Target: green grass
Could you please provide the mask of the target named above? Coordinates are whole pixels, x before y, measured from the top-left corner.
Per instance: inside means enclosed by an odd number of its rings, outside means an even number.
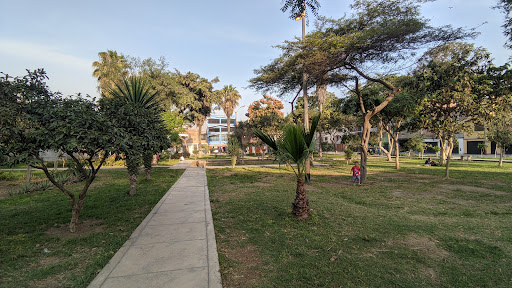
[[[402,159],[400,171],[393,170],[394,164],[381,159],[370,158],[368,182],[360,187],[351,185],[350,166],[343,161],[331,161],[329,168],[314,168],[312,177],[313,183],[306,188],[312,211],[312,217],[305,221],[294,220],[290,212],[295,193],[295,178],[292,172],[283,169],[261,168],[217,169],[207,171],[222,276],[225,287],[512,287],[512,165],[499,168],[496,163],[474,162],[451,162],[451,180],[443,179],[444,167],[425,167],[422,160]]]
[[[275,164],[279,164],[279,162],[278,161],[270,160],[252,160],[245,159],[243,164],[239,161],[240,162],[236,164],[239,165],[264,165]],[[206,166],[231,166],[231,159],[224,159],[222,160],[208,161]]]
[[[128,196],[129,185],[126,169],[101,170],[86,197],[78,228],[78,234],[71,237],[67,231],[71,215],[68,197],[55,189],[35,194],[23,195],[0,199],[0,287],[85,287],[108,262],[113,255],[124,243],[135,229],[179,177],[183,171],[161,168],[154,168],[151,181],[145,181],[141,175],[135,196]],[[69,187],[76,191],[81,187],[80,183]],[[44,248],[51,252],[46,254]]]

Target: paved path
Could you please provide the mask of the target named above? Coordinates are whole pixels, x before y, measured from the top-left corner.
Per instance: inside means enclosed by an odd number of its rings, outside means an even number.
[[[217,252],[209,199],[205,168],[189,167],[174,185],[159,202],[131,236],[89,286],[90,288],[97,287],[142,287],[146,288],[159,287],[191,287],[222,288],[221,282]]]

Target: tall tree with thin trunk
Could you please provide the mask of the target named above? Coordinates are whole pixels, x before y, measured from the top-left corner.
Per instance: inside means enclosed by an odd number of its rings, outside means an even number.
[[[213,84],[219,81],[217,77],[211,80],[204,78],[197,74],[190,72],[183,74],[178,71],[173,74],[173,79],[175,84],[170,93],[171,99],[178,109],[192,122],[198,127],[198,148],[199,152],[198,156],[202,157],[202,141],[201,134],[202,127],[206,119],[210,114],[212,109],[212,105],[219,102],[219,95],[218,91],[214,91]]]
[[[110,50],[105,51],[107,52],[99,52],[98,55],[100,59],[98,61],[94,61],[92,65],[94,69],[92,76],[98,79],[98,85],[97,87],[99,92],[105,92],[109,89],[115,89],[117,83],[118,83],[128,76],[128,71],[129,65],[127,60],[122,54],[118,54],[116,51]]]
[[[231,85],[226,85],[219,91],[220,95],[219,99],[217,104],[222,108],[227,118],[228,125],[227,132],[228,138],[231,134],[231,116],[233,115],[234,109],[238,106],[238,102],[241,98],[241,96],[237,90]]]

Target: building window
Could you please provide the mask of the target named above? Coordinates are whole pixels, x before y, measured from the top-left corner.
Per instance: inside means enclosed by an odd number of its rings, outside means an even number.
[[[227,119],[221,119],[221,124],[227,124]]]
[[[208,129],[209,134],[210,133],[213,133],[220,132],[220,129],[218,128],[214,128],[212,127]]]
[[[220,120],[218,119],[209,119],[208,123],[211,124],[220,124]]]
[[[476,125],[475,123],[474,131],[484,131],[484,126],[482,125]]]

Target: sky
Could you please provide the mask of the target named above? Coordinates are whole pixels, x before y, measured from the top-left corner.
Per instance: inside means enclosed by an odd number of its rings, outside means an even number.
[[[52,91],[59,91],[66,95],[80,93],[98,97],[97,82],[92,76],[92,62],[98,60],[98,52],[110,50],[133,57],[158,59],[162,55],[169,64],[169,69],[185,72],[191,71],[209,79],[219,76],[220,82],[214,85],[218,90],[225,85],[232,85],[243,95],[239,106],[238,119],[243,118],[249,104],[263,97],[261,93],[247,88],[249,79],[255,76],[253,70],[265,65],[278,56],[280,51],[272,46],[301,35],[301,24],[289,18],[288,13],[281,12],[282,0],[194,0],[184,1],[170,0],[164,1],[100,0],[77,1],[51,0],[42,1],[26,0],[0,0],[0,72],[15,76],[25,75],[25,69],[45,68],[50,79],[48,83]],[[502,47],[506,40],[501,27],[505,16],[498,10],[492,9],[498,0],[439,0],[422,6],[423,17],[431,19],[431,25],[437,26],[450,24],[456,27],[476,28],[482,34],[472,42],[487,49],[495,60],[495,64],[502,65],[508,60],[512,52]],[[349,0],[318,0],[321,5],[318,14],[332,18],[339,18],[350,14]],[[283,99],[285,111],[289,111],[289,99]],[[305,32],[313,30],[315,22],[311,21]]]

